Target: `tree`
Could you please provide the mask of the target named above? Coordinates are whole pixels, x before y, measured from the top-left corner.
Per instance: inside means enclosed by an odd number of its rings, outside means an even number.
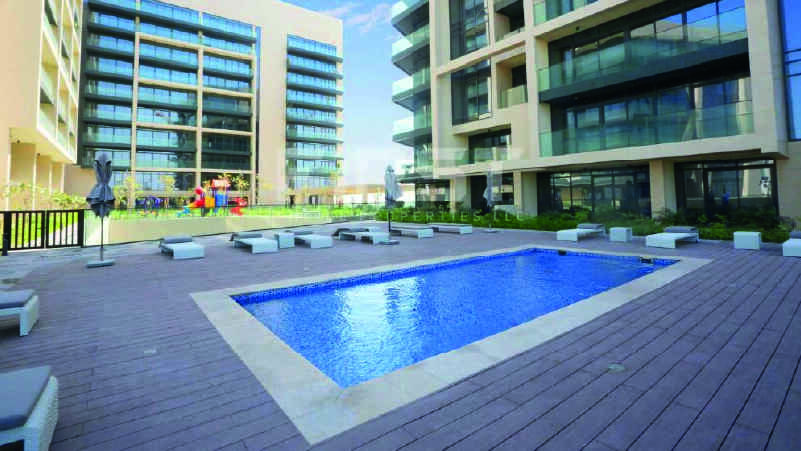
[[[175,184],[176,181],[174,176],[168,175],[162,175],[160,178],[161,183],[163,186],[163,191],[166,197],[165,202],[165,208],[168,208],[170,199],[176,191]]]
[[[118,205],[124,199],[128,208],[131,209],[135,204],[135,199],[141,190],[141,185],[138,184],[133,176],[128,173],[127,172],[122,184],[116,184],[112,189],[116,201]]]

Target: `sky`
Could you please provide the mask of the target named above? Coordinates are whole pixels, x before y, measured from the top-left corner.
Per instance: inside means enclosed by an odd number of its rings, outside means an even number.
[[[412,161],[412,148],[392,142],[393,121],[410,116],[410,112],[392,103],[392,83],[407,75],[391,63],[391,44],[402,37],[392,26],[390,20],[390,10],[394,1],[368,0],[359,1],[347,0],[283,0],[293,4],[340,18],[344,26],[344,150],[344,181],[345,185],[367,183],[383,183],[383,175],[387,164],[393,164],[398,171],[401,164]]]

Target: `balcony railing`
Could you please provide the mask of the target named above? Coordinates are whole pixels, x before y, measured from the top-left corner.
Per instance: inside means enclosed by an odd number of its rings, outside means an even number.
[[[102,3],[127,9],[136,10],[137,8],[137,0],[96,0]]]
[[[139,90],[138,102],[148,102],[169,105],[188,107],[196,107],[197,104],[195,98],[182,98],[181,96],[161,95],[157,93],[152,93],[147,91]]]
[[[249,105],[239,104],[233,104],[221,102],[216,102],[205,100],[203,104],[203,109],[212,111],[221,112],[241,113],[246,114],[251,114],[251,109]]]
[[[336,124],[341,124],[337,119],[336,115],[325,114],[321,113],[307,113],[289,110],[288,108],[287,113],[287,118],[291,120],[311,121],[316,122]]]
[[[40,73],[42,90],[46,93],[52,104],[56,99],[56,93],[55,82],[50,74],[47,71],[43,70]]]
[[[341,140],[336,133],[326,133],[310,131],[298,130],[286,130],[286,136],[290,138],[305,139],[320,139],[334,141],[341,141]]]
[[[86,111],[84,115],[85,119],[89,119],[119,121],[131,122],[131,111],[114,111],[94,110],[92,111]]]
[[[336,46],[319,42],[295,36],[288,36],[288,48],[300,50],[306,52],[318,54],[332,57],[339,58]]]
[[[133,65],[129,63],[128,65],[120,65],[112,62],[89,60],[86,65],[87,70],[117,75],[127,76],[129,77],[133,75]]]
[[[515,105],[527,103],[528,99],[527,90],[527,85],[522,85],[502,91],[499,100],[499,106],[501,109],[510,107]]]
[[[327,176],[338,176],[342,174],[342,168],[326,168],[322,167],[308,168],[304,168],[288,167],[287,170],[288,175],[304,175]]]
[[[84,141],[88,143],[99,144],[131,144],[131,138],[130,133],[124,134],[102,133],[85,132],[83,135]]]
[[[433,168],[432,164],[424,165],[407,164],[402,166],[402,172],[400,175],[400,179],[411,179],[416,178],[431,177],[433,174]]]
[[[676,29],[678,34],[683,34],[695,39],[690,41],[648,40],[630,40],[616,45],[538,70],[538,87],[539,91],[562,87],[586,80],[592,80],[600,77],[625,73],[668,58],[679,57],[747,38],[744,8],[738,8],[718,15],[706,18]],[[722,24],[723,29],[718,29],[718,21]]]
[[[116,86],[112,88],[105,87],[97,84],[89,83],[86,86],[86,94],[123,99],[132,99],[132,88],[129,86],[124,87]]]
[[[752,105],[749,100],[730,104],[702,109],[662,115],[641,117],[635,120],[612,125],[545,132],[540,135],[540,155],[546,157],[666,143],[684,142],[692,140],[749,134],[754,131]]]
[[[413,74],[393,83],[392,91],[393,97],[409,95],[413,93],[422,87],[426,87],[430,85],[430,68],[426,67]]]
[[[419,113],[413,116],[396,121],[393,127],[393,135],[398,135],[428,128],[430,128],[432,123],[430,111],[423,113]]]
[[[334,151],[323,151],[303,149],[293,148],[286,148],[286,157],[292,159],[343,159],[343,157]]]
[[[536,0],[534,4],[535,24],[539,25],[555,18],[568,13],[592,3],[594,3],[598,0],[574,0],[570,1],[558,0]]]
[[[415,8],[424,3],[428,3],[428,0],[401,0],[392,5],[391,12],[391,18],[394,19],[408,10]]]
[[[422,43],[428,42],[429,38],[429,25],[426,25],[393,43],[392,48],[392,56],[394,57],[401,53]]]

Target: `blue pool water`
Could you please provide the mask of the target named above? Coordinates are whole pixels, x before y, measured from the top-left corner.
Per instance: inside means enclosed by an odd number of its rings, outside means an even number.
[[[355,385],[441,353],[447,352],[500,332],[650,273],[674,262],[659,259],[650,264],[641,262],[639,258],[569,253],[561,256],[555,251],[533,249],[511,254],[477,258],[323,283],[234,296],[235,300],[292,348],[342,387]]]

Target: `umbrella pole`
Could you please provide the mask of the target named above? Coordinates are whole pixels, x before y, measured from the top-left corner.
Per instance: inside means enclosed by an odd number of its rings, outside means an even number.
[[[104,248],[103,250],[104,230],[104,217],[101,216],[101,233],[100,254],[100,259],[101,263],[104,259],[103,258],[103,254]]]

